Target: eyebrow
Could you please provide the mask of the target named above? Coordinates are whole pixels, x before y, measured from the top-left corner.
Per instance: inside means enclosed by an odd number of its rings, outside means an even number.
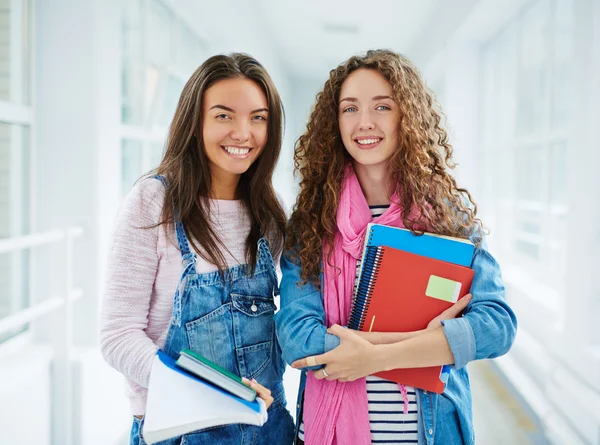
[[[236,111],[231,108],[224,105],[223,105],[218,104],[213,106],[208,110],[217,109],[221,109],[234,113]],[[268,109],[266,108],[261,108],[254,110],[249,114],[254,114],[260,112],[268,112]]]
[[[373,96],[372,100],[375,101],[386,99],[388,99],[392,100],[394,99],[390,96],[384,95]],[[354,102],[358,102],[358,99],[354,97],[346,97],[342,99],[341,98],[340,103],[344,101]]]

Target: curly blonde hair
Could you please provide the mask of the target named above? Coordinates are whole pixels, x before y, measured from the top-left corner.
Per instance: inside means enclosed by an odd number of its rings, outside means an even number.
[[[476,217],[477,208],[468,191],[459,187],[449,171],[456,166],[452,159],[453,150],[448,141],[447,133],[440,123],[442,114],[433,93],[428,88],[418,70],[406,57],[388,50],[372,50],[361,56],[354,56],[330,72],[329,78],[316,97],[316,102],[305,131],[295,144],[295,173],[300,176],[300,192],[287,231],[286,250],[292,253],[291,259],[302,265],[302,283],[309,281],[318,286],[323,248],[332,246],[337,231],[336,216],[345,167],[351,159],[343,144],[339,129],[338,110],[341,87],[350,74],[359,69],[372,69],[382,74],[391,83],[394,100],[399,105],[400,117],[398,124],[399,145],[389,162],[392,183],[389,195],[398,194],[404,226],[416,234],[426,231],[457,237],[470,237],[481,223]]]

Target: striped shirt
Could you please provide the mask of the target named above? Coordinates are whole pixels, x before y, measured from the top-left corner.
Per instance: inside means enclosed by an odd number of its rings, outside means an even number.
[[[404,400],[399,385],[395,382],[385,380],[375,376],[367,376],[366,381],[369,417],[372,444],[418,444],[417,426],[418,420],[418,411],[415,388],[406,386],[408,402],[408,413],[404,414]],[[370,206],[371,213],[374,219],[382,214],[389,206]],[[302,420],[299,429],[298,438],[304,441],[304,424]],[[360,268],[360,259],[357,263],[357,274],[354,292],[355,294],[359,279],[358,272]]]

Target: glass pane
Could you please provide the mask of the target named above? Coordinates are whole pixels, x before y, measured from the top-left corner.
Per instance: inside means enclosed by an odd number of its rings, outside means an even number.
[[[522,240],[516,240],[516,250],[521,253],[535,260],[539,260],[540,253],[540,249],[538,245],[534,243]]]
[[[22,105],[28,105],[30,100],[29,93],[30,87],[31,45],[31,15],[28,1],[15,2],[10,0],[0,0],[0,100],[7,101]]]
[[[0,122],[0,237],[4,238],[26,234],[29,230],[30,177],[29,173],[30,167],[30,152],[29,127]]]
[[[175,49],[177,56],[177,68],[187,75],[191,75],[196,69],[205,59],[206,49],[204,43],[193,33],[191,29],[179,21],[178,26],[178,31],[179,41]]]
[[[520,75],[519,79],[518,118],[517,127],[519,134],[539,133],[543,128],[549,108],[549,99],[548,88],[549,78],[548,55],[549,50],[548,27],[549,5],[547,0],[539,0],[524,16],[520,25],[520,48],[519,67]]]
[[[574,21],[573,0],[557,0],[555,4],[554,25],[555,29],[554,36],[554,68],[553,91],[552,124],[554,128],[563,129],[567,127],[569,122],[569,116],[570,98],[572,95],[572,64]]]
[[[127,195],[135,183],[145,172],[143,162],[143,145],[141,141],[123,139],[122,144],[122,152],[121,156],[122,160],[121,167],[121,190],[122,196]]]
[[[148,3],[146,33],[148,57],[148,62],[153,65],[162,68],[167,67],[171,62],[171,22],[172,18],[170,10],[156,0],[153,0]]]
[[[122,37],[122,122],[130,124],[143,124],[144,100],[144,91],[145,79],[143,51],[143,31],[140,0],[133,0],[131,1],[123,2],[124,7],[121,33]]]
[[[544,156],[543,150],[539,147],[528,147],[517,151],[515,158],[516,165],[517,197],[519,201],[537,202],[541,204],[543,193],[543,182]]]
[[[180,79],[174,76],[168,76],[164,93],[164,99],[159,111],[159,125],[166,126],[170,125],[174,115],[177,104],[185,83]]]
[[[568,152],[565,142],[551,145],[550,156],[549,196],[550,200],[550,203],[554,205],[567,205],[567,184]]]
[[[517,213],[517,230],[528,234],[539,235],[541,232],[541,212],[534,211],[528,210],[519,210]]]
[[[0,238],[9,238],[29,233],[30,227],[30,215],[29,211],[30,201],[30,152],[29,127],[5,123],[0,123]],[[28,270],[29,254],[26,250],[0,254],[0,319],[16,312],[29,304]],[[24,330],[26,326],[0,336],[0,342]]]

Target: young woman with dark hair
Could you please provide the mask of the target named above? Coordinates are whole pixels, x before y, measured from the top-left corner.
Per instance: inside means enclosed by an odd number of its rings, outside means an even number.
[[[190,348],[230,371],[247,378],[268,407],[269,419],[265,426],[230,425],[186,435],[163,443],[254,445],[265,443],[283,444],[292,442],[293,422],[286,408],[282,378],[285,367],[274,329],[274,296],[279,295],[274,261],[282,250],[286,217],[273,189],[272,176],[280,151],[282,137],[283,109],[278,92],[265,69],[253,58],[244,54],[212,56],[200,66],[187,82],[181,94],[170,129],[163,159],[156,171],[139,181],[125,200],[117,220],[110,253],[101,327],[101,347],[107,362],[126,377],[133,420],[130,444],[144,444],[141,431],[152,361],[159,348],[174,359],[183,348]]]

